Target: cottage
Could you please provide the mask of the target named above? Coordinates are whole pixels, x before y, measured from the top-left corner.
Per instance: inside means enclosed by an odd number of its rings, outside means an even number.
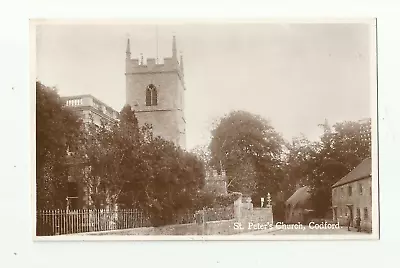
[[[372,192],[371,185],[372,181],[371,168],[371,157],[363,161],[349,173],[332,186],[332,202],[333,220],[340,223],[342,225],[346,225],[346,214],[349,214],[351,219],[351,225],[355,226],[355,216],[359,216],[361,219],[361,229],[367,231],[372,231],[372,222],[371,218],[372,214]]]
[[[313,217],[313,213],[311,199],[310,189],[307,185],[298,189],[285,203],[285,223],[308,223],[308,220]]]

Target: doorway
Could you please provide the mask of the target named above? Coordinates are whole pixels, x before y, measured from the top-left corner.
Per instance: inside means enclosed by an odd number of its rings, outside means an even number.
[[[334,207],[333,210],[333,219],[336,223],[337,221],[337,207]]]
[[[350,225],[353,226],[353,221],[354,217],[353,210],[353,205],[347,205],[349,210],[350,220]]]

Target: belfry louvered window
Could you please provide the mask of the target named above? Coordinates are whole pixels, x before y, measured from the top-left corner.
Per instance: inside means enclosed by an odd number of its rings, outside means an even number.
[[[151,92],[150,88],[147,88],[146,91],[146,106],[151,106]]]
[[[155,86],[153,89],[152,87],[152,105],[155,106],[157,105],[158,98],[157,94],[157,90]]]
[[[152,84],[150,84],[146,89],[146,106],[156,106],[158,103],[158,95],[157,88]]]

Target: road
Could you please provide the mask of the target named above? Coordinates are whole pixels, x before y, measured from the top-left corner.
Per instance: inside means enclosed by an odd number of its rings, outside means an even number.
[[[358,232],[357,233],[354,229],[350,231],[347,230],[347,227],[341,227],[338,229],[319,229],[311,228],[306,225],[302,225],[304,226],[299,227],[296,229],[291,229],[279,227],[275,227],[271,229],[267,230],[262,230],[242,233],[238,235],[272,235],[276,236],[287,235],[366,235],[366,233]]]

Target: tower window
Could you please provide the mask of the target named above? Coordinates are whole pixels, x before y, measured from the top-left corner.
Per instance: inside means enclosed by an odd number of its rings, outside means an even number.
[[[157,94],[157,89],[154,87],[152,90],[152,105],[156,106],[157,104],[157,97],[158,99]]]
[[[158,102],[158,97],[157,88],[152,84],[150,84],[146,89],[146,106],[156,106]]]
[[[151,106],[151,91],[149,87],[146,89],[146,106]]]

